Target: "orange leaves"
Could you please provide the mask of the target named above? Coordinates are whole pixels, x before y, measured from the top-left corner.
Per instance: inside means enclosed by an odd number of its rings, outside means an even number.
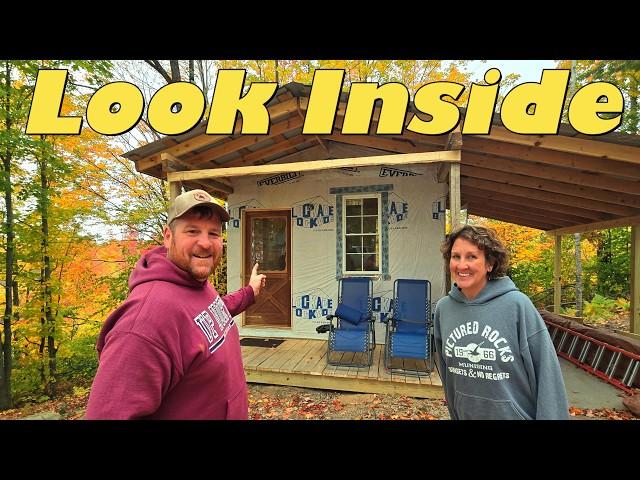
[[[629,412],[606,408],[596,409],[584,409],[573,407],[569,407],[569,413],[571,417],[580,416],[595,419],[595,418],[611,420],[632,420],[636,418]]]
[[[511,255],[511,266],[517,266],[521,263],[526,262],[536,262],[541,260],[544,252],[553,248],[552,240],[549,237],[541,235],[541,231],[527,227],[489,219],[483,219],[479,224],[489,227],[495,230],[499,237],[507,247]]]
[[[325,419],[329,406],[327,402],[315,402],[308,396],[302,397],[295,395],[285,402],[273,397],[266,395],[262,395],[260,399],[255,399],[251,394],[249,397],[249,417],[255,420],[264,419]],[[342,407],[339,401],[335,400],[332,404],[333,408],[339,411]]]

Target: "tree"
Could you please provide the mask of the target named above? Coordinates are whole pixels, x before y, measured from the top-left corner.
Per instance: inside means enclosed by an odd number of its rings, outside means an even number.
[[[31,89],[20,80],[26,75],[32,74],[37,69],[37,63],[33,61],[15,61],[5,60],[0,71],[0,85],[2,128],[0,135],[0,155],[2,159],[1,181],[4,194],[4,220],[2,232],[5,242],[5,262],[4,295],[5,304],[2,333],[0,335],[0,410],[10,408],[12,404],[12,396],[11,392],[13,359],[12,350],[12,322],[17,321],[17,313],[13,306],[19,302],[17,281],[14,274],[15,260],[15,210],[13,198],[15,183],[13,175],[16,169],[14,163],[24,155],[31,147],[30,139],[23,132],[22,128],[29,108],[28,97]]]
[[[640,60],[579,60],[575,62],[576,80],[579,85],[590,82],[602,81],[612,83],[622,90],[625,101],[625,106],[622,123],[618,130],[624,132],[636,134],[640,131],[640,107],[639,103],[640,87]],[[558,63],[558,68],[571,68],[571,61],[565,60]]]

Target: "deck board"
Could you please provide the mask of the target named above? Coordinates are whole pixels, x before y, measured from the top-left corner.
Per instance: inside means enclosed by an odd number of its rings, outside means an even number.
[[[291,339],[286,340],[276,348],[258,347],[241,347],[246,374],[248,382],[278,385],[289,385],[303,387],[369,393],[394,393],[423,398],[443,398],[443,389],[438,374],[434,371],[430,377],[410,377],[401,372],[391,373],[384,368],[384,345],[376,345],[374,352],[372,365],[368,367],[350,367],[327,365],[327,340]],[[348,352],[336,352],[331,358],[343,362],[360,361],[363,354],[356,354]],[[406,360],[406,367],[419,368],[424,364],[420,361]]]

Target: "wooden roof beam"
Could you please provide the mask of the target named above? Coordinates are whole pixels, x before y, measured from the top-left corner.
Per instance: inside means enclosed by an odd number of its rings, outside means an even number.
[[[520,203],[513,203],[506,201],[501,198],[497,198],[487,199],[486,197],[473,195],[466,193],[463,196],[463,201],[472,204],[482,206],[493,206],[505,209],[511,211],[524,211],[551,219],[556,219],[562,221],[567,221],[571,225],[587,223],[593,219],[578,216],[561,212],[556,210],[540,208],[539,202],[533,203],[534,206],[528,205],[523,205]]]
[[[560,228],[546,231],[546,233],[550,235],[560,235],[576,233],[581,233],[594,230],[598,230],[621,227],[625,226],[640,225],[640,215],[628,217],[618,219],[575,226],[573,227]]]
[[[436,176],[438,184],[439,183],[448,183],[449,177],[450,169],[447,164],[444,163],[439,165],[437,171]]]
[[[529,188],[482,179],[463,176],[461,180],[462,187],[469,186],[493,192],[505,193],[530,199],[562,204],[565,205],[607,213],[620,216],[628,216],[637,214],[638,210],[631,208],[578,197],[541,190],[542,189]]]
[[[467,185],[464,189],[463,196],[471,195],[475,197],[484,199],[488,201],[498,201],[520,206],[522,208],[528,208],[532,206],[540,210],[567,214],[576,217],[576,219],[581,219],[581,223],[587,223],[591,221],[601,221],[611,219],[611,214],[589,210],[586,209],[538,200],[531,201],[532,199],[523,197],[471,187]]]
[[[462,174],[469,177],[479,178],[542,191],[558,193],[600,202],[611,204],[611,207],[618,206],[623,208],[612,211],[608,210],[602,210],[611,213],[626,216],[623,211],[630,212],[629,208],[640,208],[640,199],[635,196],[584,186],[550,180],[536,178],[535,176],[531,176],[509,173],[502,171],[476,167],[469,165],[461,165]]]
[[[417,153],[426,151],[424,147],[419,147],[407,142],[381,137],[373,137],[366,135],[346,135],[338,133],[334,133],[330,135],[323,135],[321,138],[328,140],[335,141],[347,144],[357,145],[376,148],[380,150],[396,152],[397,153]]]
[[[271,126],[268,134],[264,135],[243,135],[230,141],[197,154],[191,157],[184,158],[184,160],[195,166],[208,162],[229,154],[283,134],[302,127],[303,120],[294,116],[288,119]]]
[[[535,147],[492,140],[488,137],[479,137],[471,135],[466,135],[463,150],[467,152],[471,152],[496,155],[515,159],[552,165],[556,166],[620,176],[633,179],[640,179],[640,170],[626,162],[587,156]]]
[[[555,228],[551,222],[543,222],[545,223],[538,222],[519,216],[515,216],[503,213],[503,212],[488,210],[475,206],[468,209],[468,213],[509,223],[512,223],[529,227],[545,231],[551,228]]]
[[[576,225],[576,222],[571,222],[566,220],[562,220],[548,216],[536,214],[529,210],[519,209],[511,209],[496,205],[490,205],[473,201],[468,201],[468,209],[474,210],[476,207],[484,211],[499,212],[516,218],[522,218],[537,223],[555,224],[561,227],[566,227]]]
[[[389,134],[379,135],[378,137],[407,143],[414,146],[416,142],[422,144],[432,145],[442,150],[446,148],[449,138],[449,134],[435,135],[427,135],[421,134],[407,130],[406,127],[414,116],[414,113],[408,111],[405,115],[405,119],[402,132],[398,134]],[[341,133],[341,129],[343,125],[347,102],[340,102],[338,106],[334,123],[334,133]],[[371,117],[370,129],[371,135],[377,135],[376,133],[381,107],[375,107]],[[306,110],[308,104],[301,102],[301,109]],[[363,134],[364,137],[369,134]],[[420,151],[426,151],[423,149]]]
[[[275,154],[289,150],[300,144],[305,143],[308,139],[301,135],[285,140],[242,156],[238,158],[221,165],[219,168],[223,168],[247,166],[252,164],[256,161]]]
[[[550,180],[591,187],[638,196],[640,201],[640,180],[623,180],[599,174],[582,173],[574,169],[532,163],[473,153],[466,151],[462,157],[462,165],[468,165],[535,177]]]
[[[209,192],[212,196],[226,200],[229,194],[234,192],[228,192],[222,191],[216,187],[216,182],[211,180],[190,180],[192,181],[182,183],[192,186],[194,188],[200,188],[205,190]]]
[[[631,146],[567,136],[561,135],[526,135],[514,133],[501,126],[496,125],[492,125],[489,139],[522,145],[532,146],[552,150],[583,155],[627,162],[636,164],[640,164],[640,157],[638,154],[638,147]]]
[[[225,135],[209,135],[205,133],[184,141],[176,145],[136,161],[136,167],[138,171],[143,171],[161,163],[160,153],[169,153],[177,157],[184,155],[192,151],[217,142],[230,136],[240,134],[242,127],[242,118],[236,124],[233,134]],[[269,115],[271,120],[279,119],[284,116],[288,116],[292,113],[296,112],[298,107],[298,98],[292,98],[283,102],[274,104],[268,107]]]

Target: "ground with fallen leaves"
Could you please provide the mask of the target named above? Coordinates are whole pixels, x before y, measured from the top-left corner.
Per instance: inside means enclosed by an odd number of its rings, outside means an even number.
[[[392,395],[351,393],[293,387],[249,384],[249,417],[254,420],[270,419],[321,420],[326,419],[377,420],[430,420],[449,419],[447,407],[443,400],[435,399],[420,399],[404,396]]]
[[[391,420],[444,420],[450,418],[444,401],[436,399],[421,399],[397,395],[368,394],[341,392],[293,387],[256,384],[249,384],[249,418],[253,420]],[[38,419],[54,419],[77,420],[83,418],[88,398],[88,390],[79,394],[65,396],[60,399],[40,403],[24,405],[14,409],[0,412],[0,420],[10,420],[31,418]],[[627,411],[607,409],[581,409],[570,407],[571,418],[585,419],[632,420],[637,418]]]

